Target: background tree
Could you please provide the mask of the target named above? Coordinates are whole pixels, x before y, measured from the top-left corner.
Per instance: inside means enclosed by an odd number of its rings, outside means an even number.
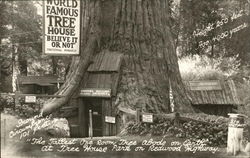
[[[3,62],[1,62],[2,67],[5,67],[6,72],[9,67],[8,71],[12,71],[7,73],[2,71],[2,74],[7,78],[9,74],[13,74],[12,75],[13,90],[16,90],[16,77],[18,74],[27,75],[27,63],[28,59],[33,58],[36,56],[40,56],[41,48],[41,17],[37,13],[37,9],[32,1],[1,1],[0,4],[1,8],[0,15],[2,19],[0,25],[1,29],[0,36],[1,46],[0,44],[1,50],[1,58]]]
[[[200,1],[196,0],[184,1],[186,0],[181,0],[179,8],[180,8],[180,13],[179,17],[181,18],[179,26],[181,32],[179,38],[179,48],[182,56],[189,55],[197,54],[202,55],[207,55],[211,57],[217,57],[223,55],[228,56],[239,55],[239,57],[244,63],[248,58],[249,50],[247,42],[249,27],[248,27],[243,30],[241,30],[231,38],[227,38],[222,40],[218,40],[212,41],[213,38],[227,30],[230,30],[244,23],[249,23],[249,2],[246,0],[233,0],[227,1],[228,0],[219,1],[221,0],[210,1],[206,0]],[[204,30],[210,24],[215,24],[224,18],[228,18],[228,22],[220,27],[214,27],[213,31],[208,31],[208,34],[205,36],[196,36],[193,34],[199,30]],[[209,45],[203,49],[199,48],[199,42],[202,41],[206,41],[206,39],[210,41]],[[241,11],[242,11],[242,16],[232,21],[230,19]]]
[[[178,47],[179,53],[180,51],[180,56],[193,55],[197,54],[199,55],[206,54],[211,56],[211,57],[215,55],[214,42],[213,43],[212,40],[216,33],[216,29],[209,32],[206,36],[194,36],[194,32],[198,29],[202,30],[206,28],[209,24],[209,23],[212,24],[221,19],[221,17],[217,12],[219,8],[219,5],[220,1],[216,0],[210,1],[212,0],[190,0],[188,1],[184,0],[180,0],[180,7],[179,5],[180,15],[179,13],[180,22],[179,26],[180,32]],[[210,50],[208,51],[199,47],[199,42],[201,41],[205,41],[207,40],[211,41],[209,47]]]
[[[7,47],[2,45],[4,36],[8,30],[7,25],[6,25],[8,22],[8,18],[7,9],[6,11],[7,6],[5,1],[0,1],[0,35],[0,84],[1,88],[0,91],[2,91],[4,89],[9,89],[11,88],[7,88],[5,81],[5,77],[9,75],[10,71],[10,67],[11,67],[10,61],[6,60],[9,58],[3,52]]]
[[[0,33],[0,45],[1,75],[1,90],[7,92],[11,92],[16,90],[16,81],[17,75],[40,75],[51,74],[64,78],[66,68],[69,63],[71,57],[49,57],[42,54],[42,43],[41,39],[42,25],[42,17],[38,14],[37,7],[42,7],[41,3],[37,1],[0,1],[0,16],[1,20],[0,25],[1,28]],[[12,81],[12,89],[11,86],[11,79]]]
[[[238,96],[244,105],[249,105],[249,96],[247,95],[249,91],[250,72],[249,59],[250,54],[249,45],[249,30],[250,32],[249,21],[250,1],[246,0],[220,0],[208,1],[204,0],[200,1],[194,0],[184,1],[180,0],[180,12],[179,17],[184,18],[180,20],[180,32],[178,38],[179,42],[177,48],[179,55],[182,68],[185,66],[190,66],[186,72],[184,67],[182,75],[187,79],[199,80],[202,79],[208,80],[209,79],[234,79],[236,85],[238,89]],[[223,18],[228,18],[228,22],[217,28],[211,31],[205,36],[194,36],[193,33],[198,29],[204,29],[211,23],[215,23],[220,22]],[[232,30],[245,23],[248,26],[233,34],[233,36],[218,40],[213,41],[213,38],[216,37],[226,31]],[[208,45],[202,49],[199,48],[199,42],[209,40]],[[243,113],[248,110],[243,110],[238,113]],[[190,67],[193,65],[194,69]],[[235,20],[232,20],[234,16]]]
[[[245,28],[234,34],[229,40],[225,40],[223,44],[225,45],[225,50],[226,48],[227,54],[225,55],[229,56],[238,55],[238,57],[241,61],[242,65],[246,65],[249,64],[250,56],[250,44],[249,46],[248,42],[250,39],[249,35],[250,31],[250,26],[249,28],[250,20],[250,2],[246,0],[241,0],[235,1],[237,0],[233,0],[229,1],[225,1],[223,4],[223,9],[224,7],[223,14],[224,14],[231,17],[235,14],[240,13],[242,14],[242,16],[233,21],[228,27],[228,29],[232,29],[245,23],[249,26]]]

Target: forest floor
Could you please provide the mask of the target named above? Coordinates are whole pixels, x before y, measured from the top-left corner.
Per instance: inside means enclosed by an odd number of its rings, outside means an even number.
[[[142,143],[143,140],[148,140],[153,139],[159,142],[163,137],[149,137],[151,136],[143,137],[136,137],[132,136],[120,137],[100,137],[98,138],[94,137],[93,139],[89,138],[85,139],[81,138],[76,138],[74,147],[79,147],[80,151],[78,152],[59,152],[58,150],[60,145],[53,145],[56,150],[50,151],[41,151],[42,144],[38,144],[33,145],[29,142],[21,140],[15,139],[10,139],[8,136],[9,132],[14,128],[17,123],[18,119],[13,116],[1,114],[1,158],[41,158],[61,158],[68,157],[66,158],[75,157],[80,157],[89,158],[93,157],[114,158],[118,157],[127,158],[127,157],[132,158],[152,158],[150,157],[159,158],[163,157],[166,158],[210,158],[210,157],[217,158],[250,158],[250,156],[248,156],[244,153],[242,153],[237,156],[231,156],[227,155],[225,148],[220,148],[214,153],[207,151],[198,151],[194,153],[192,152],[187,152],[183,150],[179,151],[166,151],[162,152],[156,151],[147,151],[149,150],[141,151],[135,151],[135,149],[138,145],[131,147],[131,151],[116,151],[112,150],[113,146],[111,145],[106,145],[109,149],[105,152],[87,152],[83,150],[83,146],[80,142],[83,140],[87,142],[91,141],[96,142],[94,141],[102,140],[102,142],[111,142],[120,141],[121,139],[126,140],[131,143],[135,141],[138,144]],[[169,145],[173,142],[179,142],[183,143],[184,140],[179,138],[168,137],[163,139],[168,143],[165,143]],[[7,123],[5,126],[5,131],[3,128],[3,124],[2,120],[6,119]],[[66,138],[67,141],[73,140],[73,138]],[[44,141],[47,141],[45,137]]]

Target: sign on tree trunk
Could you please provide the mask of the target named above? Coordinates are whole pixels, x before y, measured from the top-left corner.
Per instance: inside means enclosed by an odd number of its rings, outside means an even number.
[[[43,29],[44,33],[43,50],[45,54],[50,55],[75,55],[79,54],[80,38],[80,0],[68,0],[64,1],[52,0],[48,0],[44,1],[43,17],[44,23]]]

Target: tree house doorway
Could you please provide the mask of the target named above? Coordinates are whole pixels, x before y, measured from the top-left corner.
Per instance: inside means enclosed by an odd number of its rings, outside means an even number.
[[[114,113],[112,111],[112,103],[111,99],[107,98],[95,97],[80,97],[79,100],[79,137],[97,137],[108,136],[112,136],[116,134],[116,122]]]
[[[117,127],[116,114],[117,110],[115,106],[115,100],[117,92],[117,89],[120,78],[120,68],[122,64],[123,56],[120,52],[110,52],[107,50],[97,54],[94,59],[94,61],[88,68],[85,82],[81,85],[79,93],[78,102],[78,125],[79,137],[91,137],[91,135],[94,137],[109,136],[113,136],[117,134]]]
[[[103,131],[102,118],[102,100],[97,98],[87,98],[85,99],[84,100],[84,104],[86,108],[85,113],[85,118],[88,123],[86,125],[85,123],[85,128],[89,131],[85,133],[89,134],[88,135],[88,137],[92,137],[91,136],[95,137],[99,137],[103,136],[102,131]],[[93,134],[90,134],[91,133]]]

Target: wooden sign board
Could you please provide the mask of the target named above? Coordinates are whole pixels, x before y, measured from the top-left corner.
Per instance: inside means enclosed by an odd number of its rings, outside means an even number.
[[[219,81],[217,80],[213,80],[209,81],[189,81],[189,83],[190,89],[195,91],[195,90],[199,91],[198,90],[202,91],[200,90],[222,90],[222,87]]]
[[[231,117],[229,117],[230,121],[229,122],[229,127],[238,128],[244,128],[245,126],[244,118],[245,116],[244,115],[236,114],[227,114]]]
[[[153,123],[153,115],[151,114],[143,114],[142,117],[142,122]]]
[[[110,123],[111,123],[115,124],[116,120],[115,122],[115,117],[107,116],[105,116],[105,122]]]
[[[36,96],[25,96],[25,103],[36,103]]]
[[[110,98],[111,96],[111,89],[82,89],[80,92],[80,96],[85,97],[101,97]]]
[[[228,131],[227,148],[227,153],[229,154],[233,154],[234,156],[241,151],[244,151],[244,148],[242,147],[243,139],[243,134],[245,125],[244,122],[244,117],[246,116],[239,114],[235,114],[229,113],[231,114],[227,114],[231,117],[228,119],[230,119],[228,127]]]
[[[80,41],[80,4],[80,0],[66,0],[62,1],[54,0],[44,0],[43,3],[43,50],[44,54],[49,55],[79,55]]]

